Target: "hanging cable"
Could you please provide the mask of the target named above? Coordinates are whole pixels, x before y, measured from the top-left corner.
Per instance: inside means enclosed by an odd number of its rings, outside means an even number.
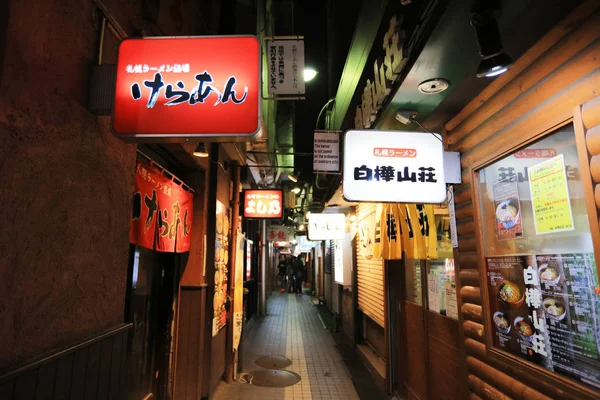
[[[415,119],[411,117],[410,121],[415,123],[420,127],[427,132],[431,134],[443,144],[445,144],[444,143],[443,139],[439,137],[433,132],[426,128],[420,123]]]
[[[318,115],[315,126],[315,130],[318,130],[319,124],[319,122],[323,113],[329,104],[330,104],[335,101],[335,98],[330,98],[327,103],[323,106]]]

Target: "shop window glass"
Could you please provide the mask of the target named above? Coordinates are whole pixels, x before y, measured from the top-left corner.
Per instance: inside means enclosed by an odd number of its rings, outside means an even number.
[[[406,267],[405,291],[406,295],[406,300],[422,306],[421,264],[421,260],[407,260]]]
[[[547,369],[600,389],[600,291],[573,128],[569,125],[538,141],[478,171],[478,186],[483,236],[483,251],[486,264],[486,279],[493,347],[497,348]]]
[[[458,319],[456,299],[455,272],[450,227],[450,219],[447,213],[447,209],[437,209],[435,219],[437,235],[437,259],[427,261],[428,310]]]

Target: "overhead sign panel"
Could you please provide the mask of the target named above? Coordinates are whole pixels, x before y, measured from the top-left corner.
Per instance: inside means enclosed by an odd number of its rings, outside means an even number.
[[[321,131],[314,131],[313,171],[339,172],[339,157],[340,159],[339,150],[340,134],[335,132]]]
[[[247,190],[243,192],[244,202],[244,217],[254,219],[281,219],[283,215],[283,209],[282,205],[283,197],[282,190]]]
[[[182,138],[223,137],[230,141],[255,135],[259,131],[260,67],[260,45],[254,36],[211,36],[207,37],[167,37],[123,40],[119,48],[113,121],[113,129],[116,135],[127,140],[161,141]]]
[[[345,215],[342,213],[311,213],[308,222],[308,240],[335,240],[344,239],[345,235]]]
[[[301,95],[305,93],[304,70],[304,41],[296,39],[283,39],[279,40],[267,40],[268,74],[268,93],[275,95]]]
[[[399,131],[369,131],[350,130],[345,133],[344,146],[343,193],[346,200],[360,202],[434,203],[442,203],[446,198],[446,189],[443,164],[443,145],[440,135],[427,133]]]

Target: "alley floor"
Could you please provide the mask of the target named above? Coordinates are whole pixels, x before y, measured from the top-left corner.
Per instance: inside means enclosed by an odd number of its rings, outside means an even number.
[[[268,388],[237,382],[230,384],[220,382],[212,398],[217,400],[234,399],[287,399],[335,399],[354,400],[359,398],[347,369],[329,331],[324,328],[313,305],[309,296],[301,296],[285,293],[275,293],[268,299],[267,316],[258,318],[252,329],[244,339],[242,345],[242,374],[262,369],[253,362],[261,356],[282,356],[291,360],[292,364],[284,369],[299,374],[302,380],[295,385],[283,388]]]

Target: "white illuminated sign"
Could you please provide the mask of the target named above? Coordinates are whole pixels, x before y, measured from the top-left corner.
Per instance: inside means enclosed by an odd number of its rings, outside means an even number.
[[[344,198],[349,201],[366,202],[429,203],[443,203],[446,198],[446,189],[443,162],[443,146],[440,134],[399,131],[365,131],[351,130],[346,132],[344,142],[343,187]]]
[[[334,240],[343,239],[345,236],[345,215],[342,213],[311,213],[308,222],[308,240]]]

